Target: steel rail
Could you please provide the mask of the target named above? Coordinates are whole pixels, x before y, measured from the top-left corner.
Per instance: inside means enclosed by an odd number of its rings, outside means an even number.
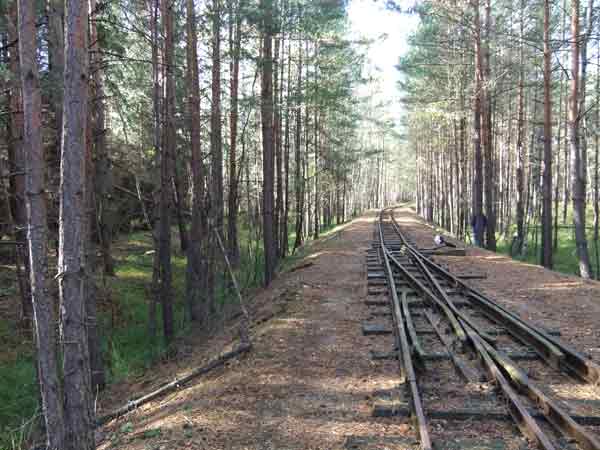
[[[525,372],[507,356],[502,352],[496,349],[484,342],[483,344],[486,350],[490,355],[502,368],[518,390],[522,392],[538,405],[547,421],[566,436],[568,436],[576,441],[585,450],[600,450],[600,441],[572,418],[569,414],[564,411],[542,391],[533,384]]]
[[[470,340],[477,351],[489,374],[498,384],[511,403],[510,412],[524,434],[536,441],[542,448],[549,449],[554,448],[541,431],[533,418],[523,406],[513,390],[511,385],[530,399],[539,407],[543,415],[550,424],[564,435],[574,439],[584,450],[600,450],[600,441],[572,418],[569,414],[564,411],[542,391],[533,384],[523,370],[502,352],[496,349],[485,340],[466,322],[460,317],[461,322]],[[450,277],[450,281],[459,281],[458,285],[470,288],[436,264],[421,255],[418,250],[409,245],[402,234],[392,212],[391,217],[396,233],[413,256],[420,257],[420,261],[426,261],[435,270],[441,269]],[[505,312],[514,318],[518,317],[477,292],[474,294],[481,297],[481,301],[492,306],[498,306],[498,310]],[[439,293],[448,300],[437,280],[432,278],[431,282]],[[519,318],[519,323],[524,328],[536,332],[536,328]],[[561,348],[565,345],[555,339],[551,340],[557,342]],[[510,385],[504,376],[505,375],[510,379]],[[518,334],[515,338],[522,340]]]
[[[473,289],[434,262],[425,257],[405,240],[392,213],[392,222],[396,231],[413,256],[432,269],[438,274],[463,290],[466,296],[476,302],[492,321],[504,325],[507,331],[517,339],[534,348],[538,354],[552,366],[558,369],[568,364],[565,352],[556,343],[557,341],[542,331],[533,326]]]
[[[449,355],[458,373],[466,383],[479,381],[476,373],[463,362],[452,350],[452,342],[450,338],[440,330],[431,313],[425,308],[424,315],[433,328],[434,332],[442,343],[446,351]]]
[[[495,382],[502,392],[504,396],[508,401],[508,410],[523,435],[535,443],[544,450],[556,450],[556,448],[545,434],[540,428],[538,424],[527,409],[504,375],[499,366],[491,357],[484,344],[485,341],[474,326],[466,319],[464,314],[460,314],[457,320],[469,339],[481,360],[488,374],[489,378]],[[434,288],[440,298],[436,299],[436,304],[444,306],[448,309],[451,304],[449,299],[445,294],[441,286],[436,281],[428,270],[424,268],[423,272]],[[418,256],[418,251],[407,244],[398,227],[394,226],[395,231],[411,254],[415,261],[419,261]],[[396,260],[396,266],[401,269],[402,265]],[[454,309],[458,314],[458,309]]]
[[[538,328],[489,298],[477,289],[470,286],[428,258],[423,258],[424,263],[433,268],[438,274],[464,291],[464,295],[476,302],[491,315],[498,318],[501,322],[513,324],[518,328],[508,327],[508,332],[512,331],[514,336],[532,346],[545,360],[561,369],[574,374],[580,378],[591,383],[600,383],[600,366],[579,352],[550,334]],[[392,214],[392,220],[397,230],[399,227]]]
[[[383,252],[394,264],[400,271],[414,289],[422,293],[425,299],[436,305],[441,309],[453,328],[458,338],[463,344],[467,342],[467,337],[462,327],[453,312],[431,292],[431,290],[424,285],[411,274],[393,255],[386,247]]]
[[[411,400],[411,408],[415,417],[417,428],[422,450],[432,450],[433,448],[427,425],[420,394],[414,369],[412,362],[411,353],[399,300],[397,294],[395,282],[389,261],[382,230],[382,212],[379,222],[379,237],[384,266],[388,281],[391,298],[393,316],[395,324],[396,338],[399,342],[399,347],[401,355],[401,374],[408,386]]]
[[[431,272],[419,257],[420,255],[412,247],[407,245],[407,248],[413,257],[413,259],[417,264],[422,273],[431,284],[443,301],[440,303],[452,311],[455,318],[460,318],[470,326],[483,338],[487,341],[492,343],[496,341],[494,337],[483,331],[467,316],[459,311],[450,299],[443,288],[440,285]],[[402,265],[398,261],[394,261],[396,265]]]
[[[426,358],[426,354],[421,345],[418,337],[417,332],[411,317],[409,310],[408,302],[406,292],[405,290],[401,290],[401,310],[405,323],[407,332],[411,342],[414,353],[417,358],[419,363],[423,366]]]
[[[498,366],[494,361],[487,350],[485,341],[473,330],[465,323],[466,329],[470,339],[478,353],[491,379],[495,381],[508,401],[508,408],[511,415],[515,421],[518,427],[524,435],[536,443],[545,450],[555,450],[554,446],[540,428],[538,424],[525,407],[517,394],[506,379]]]

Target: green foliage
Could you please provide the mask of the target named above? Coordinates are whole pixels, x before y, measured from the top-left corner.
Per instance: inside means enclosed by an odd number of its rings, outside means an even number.
[[[573,221],[572,216],[572,207],[568,204],[567,213],[567,219],[566,223],[562,223],[562,214],[559,222],[557,246],[553,252],[553,270],[563,273],[575,275],[579,275],[579,262],[577,257],[574,232],[572,225]],[[537,225],[533,225],[529,227],[526,239],[527,244],[525,254],[520,256],[515,256],[515,259],[533,264],[539,264],[541,248],[541,228]],[[596,259],[595,256],[597,251],[600,251],[600,242],[595,242],[593,227],[589,226],[593,221],[593,212],[592,208],[587,208],[587,221],[588,227],[586,231],[591,264],[593,273],[597,274],[599,269],[595,264]],[[498,235],[498,244],[497,251],[510,256],[511,250],[512,237],[516,231],[516,227],[514,224],[506,235]],[[559,210],[562,211],[563,203],[559,203]]]
[[[112,301],[117,303],[117,310],[115,314],[102,314],[103,329],[110,330],[106,349],[109,361],[111,380],[116,381],[140,373],[151,365],[154,360],[166,350],[163,345],[162,328],[158,328],[157,342],[149,346],[150,338],[148,331],[148,303],[151,293],[150,289],[152,277],[153,244],[149,233],[138,232],[131,235],[123,245],[124,257],[120,259],[116,269],[116,278],[108,280]],[[175,323],[183,324],[183,297],[185,278],[185,258],[174,251],[172,259],[173,267],[173,290]],[[173,250],[179,243],[174,239]],[[158,316],[160,318],[160,305],[158,305]]]
[[[554,250],[553,257],[553,270],[568,274],[579,275],[579,264],[576,252],[575,238],[573,229],[560,228],[558,232],[558,247]],[[541,231],[538,227],[537,232],[537,240],[535,234],[535,230],[531,230],[528,237],[528,244],[526,254],[515,259],[533,264],[539,264],[541,247]],[[594,267],[596,245],[600,243],[593,241],[593,230],[589,229],[587,232],[588,244],[592,266],[593,273],[597,273],[598,268]],[[501,237],[498,243],[497,251],[510,256],[510,249],[511,241]],[[597,250],[600,251],[600,246]]]
[[[0,366],[0,449],[10,449],[13,442],[20,442],[30,430],[32,424],[30,420],[36,415],[38,407],[38,394],[35,365],[32,355],[26,352],[10,362],[3,362]]]

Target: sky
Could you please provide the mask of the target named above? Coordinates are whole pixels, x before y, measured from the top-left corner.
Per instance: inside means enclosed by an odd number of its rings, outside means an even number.
[[[417,28],[418,19],[415,15],[403,14],[395,11],[385,10],[385,0],[350,0],[348,13],[351,24],[352,34],[355,39],[357,35],[371,39],[376,39],[369,52],[369,60],[368,68],[381,80],[381,91],[380,95],[382,100],[390,100],[389,113],[394,120],[398,121],[402,113],[402,107],[399,101],[399,92],[397,86],[399,74],[395,66],[398,62],[399,57],[407,51],[407,41],[409,36]],[[414,2],[402,0],[398,2],[405,8]]]

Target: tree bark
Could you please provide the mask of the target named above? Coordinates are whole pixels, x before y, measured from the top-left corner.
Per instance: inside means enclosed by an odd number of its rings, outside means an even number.
[[[211,184],[212,188],[211,195],[211,208],[213,211],[213,225],[220,233],[223,223],[223,165],[222,142],[221,111],[221,90],[220,86],[221,74],[221,67],[220,52],[221,40],[220,36],[221,22],[220,16],[221,12],[221,0],[213,0],[212,21],[212,88],[211,127],[211,140],[212,176]]]
[[[81,7],[79,0],[66,0],[65,19],[65,63],[63,109],[63,129],[61,157],[58,279],[61,308],[61,317],[60,321],[64,382],[65,450],[95,450],[89,357],[86,323],[86,302],[84,290],[85,256],[83,252],[85,201],[85,173],[86,127],[88,104],[88,63],[87,32],[88,16],[86,7]]]
[[[105,117],[105,101],[104,86],[102,78],[103,68],[103,63],[95,21],[92,21],[90,31],[90,43],[93,95],[91,104],[92,108],[92,135],[95,152],[95,194],[98,231],[98,235],[103,262],[105,276],[115,276],[114,261],[112,257],[111,250],[113,236],[114,214],[112,207],[113,186],[111,162],[106,140]],[[90,11],[94,14],[96,10],[96,0],[90,0]]]
[[[485,208],[487,218],[486,237],[486,248],[496,252],[496,238],[495,189],[496,177],[494,171],[493,135],[492,130],[492,100],[490,82],[491,67],[490,48],[490,37],[492,24],[491,13],[491,0],[486,0],[485,5],[486,16],[485,25],[485,39],[486,43],[483,58],[483,86],[482,93],[483,99],[481,107],[482,109],[482,127],[481,132],[485,158],[484,170]]]
[[[215,280],[217,264],[217,244],[213,237],[213,227],[221,236],[223,225],[223,164],[222,141],[221,110],[221,64],[220,53],[221,39],[220,35],[221,25],[221,0],[212,0],[212,75],[211,90],[212,96],[210,130],[211,158],[210,220],[207,232],[209,239],[209,267],[207,275],[208,282],[207,286],[211,313],[215,310]]]
[[[475,75],[474,112],[473,138],[474,152],[474,160],[473,201],[473,217],[478,218],[483,215],[483,167],[481,141],[482,129],[482,110],[485,106],[483,91],[483,68],[481,44],[481,34],[479,4],[479,0],[471,0],[471,4],[474,12],[474,34],[475,56]],[[484,234],[482,227],[474,227],[475,239],[482,247]]]
[[[96,193],[98,184],[96,180],[97,166],[94,161],[94,152],[98,158],[103,154],[106,158],[106,143],[104,125],[104,109],[102,81],[100,76],[101,64],[97,31],[95,20],[90,20],[90,66],[94,74],[91,81],[92,94],[89,105],[86,132],[86,141],[85,169],[86,179],[84,229],[84,247],[85,265],[84,296],[86,304],[88,343],[90,358],[91,386],[93,391],[104,389],[106,383],[97,316],[97,287],[95,279],[97,265],[96,258],[96,242],[94,231],[98,215],[95,213],[99,210]],[[114,274],[114,267],[110,251],[110,243],[104,244],[104,238],[111,239],[111,234],[106,234],[100,238],[105,274]],[[96,11],[96,0],[89,0],[89,9],[93,15]],[[99,235],[103,231],[98,229]]]
[[[229,258],[232,267],[237,268],[240,262],[240,254],[237,229],[237,222],[239,205],[238,204],[238,197],[239,175],[237,165],[237,143],[238,121],[238,103],[239,71],[241,47],[241,32],[242,18],[241,11],[242,5],[242,0],[238,1],[236,7],[234,7],[234,0],[229,0],[229,44],[231,56],[230,67],[231,78],[230,79],[230,138],[229,161],[229,181],[228,204],[228,225],[227,242]]]
[[[600,231],[600,159],[600,134],[598,131],[595,133],[594,144],[594,186],[593,197],[594,219],[594,243],[595,251],[596,273],[596,279],[600,281],[600,251],[599,247]],[[600,48],[600,47],[597,47],[596,95],[595,122],[596,130],[600,129]]]
[[[573,222],[575,231],[576,247],[579,263],[580,277],[585,278],[590,278],[591,274],[585,226],[585,202],[586,178],[585,165],[579,142],[579,73],[580,51],[579,18],[579,0],[572,0],[571,9],[571,89],[569,101],[569,141],[571,165],[571,187],[573,207]]]
[[[186,223],[184,215],[185,203],[185,198],[183,194],[182,182],[177,162],[177,156],[174,149],[173,159],[172,182],[173,204],[174,205],[180,239],[180,249],[182,254],[186,254],[188,246],[188,236],[186,227]]]
[[[48,0],[47,6],[48,28],[47,40],[48,48],[48,72],[50,84],[49,99],[50,110],[54,115],[53,126],[54,138],[48,147],[48,152],[46,158],[49,192],[48,219],[51,241],[55,241],[58,231],[59,204],[58,195],[60,180],[60,155],[63,130],[63,80],[65,61],[65,43],[64,30],[65,0]]]
[[[161,116],[160,111],[161,107],[159,69],[159,20],[160,0],[151,0],[150,5],[152,44],[152,65],[153,85],[152,90],[153,102],[153,147],[156,166],[160,166],[161,144],[161,131],[160,126]],[[148,330],[152,346],[155,343],[157,334],[157,305],[160,300],[160,278],[159,247],[158,235],[159,235],[156,204],[160,203],[160,200],[156,201],[156,190],[153,194],[155,206],[153,209],[152,228],[152,234],[155,251],[153,257],[153,270],[151,288],[152,291],[149,299],[148,318]]]
[[[188,127],[190,132],[192,185],[192,212],[187,259],[186,278],[186,297],[188,318],[193,321],[202,323],[206,321],[208,316],[207,303],[208,299],[205,297],[206,279],[204,275],[207,265],[205,257],[206,253],[206,225],[206,218],[204,200],[205,193],[204,184],[205,171],[201,151],[200,120],[200,102],[196,20],[193,0],[186,0],[187,21],[186,25],[187,39],[186,54],[187,60]]]
[[[171,243],[171,227],[172,195],[171,187],[173,172],[172,162],[174,157],[175,137],[174,112],[174,100],[175,92],[174,67],[173,3],[162,1],[161,6],[162,10],[164,43],[165,98],[163,108],[163,143],[160,164],[160,175],[159,236],[159,268],[160,302],[162,306],[163,332],[166,345],[170,345],[174,336],[172,286]]]
[[[284,203],[284,209],[281,220],[280,229],[281,237],[280,241],[281,245],[280,257],[286,257],[289,250],[288,233],[289,209],[289,193],[290,195],[289,184],[290,156],[290,107],[291,97],[290,93],[291,81],[291,41],[288,41],[288,48],[287,77],[286,100],[284,150],[284,178],[285,190],[284,194],[285,198]]]
[[[274,38],[273,75],[273,142],[275,157],[275,188],[276,192],[275,199],[275,206],[273,220],[273,224],[274,242],[277,258],[280,258],[279,236],[280,231],[279,228],[282,209],[282,160],[281,131],[280,100],[279,102],[281,89],[279,75],[279,70],[282,63],[280,56],[280,47],[282,48],[282,38]]]
[[[296,216],[295,221],[295,240],[293,249],[294,251],[303,244],[303,233],[304,225],[303,221],[304,215],[304,192],[303,185],[304,180],[302,174],[303,165],[302,156],[302,144],[301,140],[302,132],[302,103],[301,99],[302,89],[302,64],[303,48],[302,43],[299,39],[298,44],[298,67],[296,89],[295,114],[295,171],[294,175],[295,191],[295,198],[296,202],[295,209]]]
[[[319,171],[319,157],[320,147],[319,130],[320,120],[318,108],[315,105],[313,113],[314,113],[314,133],[313,137],[314,141],[313,143],[314,147],[314,225],[313,239],[318,239],[320,230],[320,206]],[[318,85],[318,75],[315,69],[315,92]],[[315,47],[315,60],[317,55],[317,50]],[[315,99],[316,97],[316,91],[315,93]]]
[[[25,325],[28,326],[33,315],[33,311],[29,281],[30,275],[30,269],[27,246],[27,226],[25,157],[23,138],[23,112],[20,79],[20,67],[18,49],[18,45],[13,45],[10,50],[9,68],[11,75],[11,79],[9,87],[9,101],[10,114],[8,123],[7,138],[9,161],[9,170],[12,175],[9,179],[10,207],[14,228],[14,240],[20,244],[16,246],[15,251],[19,291],[21,299],[21,317]],[[13,1],[8,14],[8,42],[18,42],[18,19],[17,2]]]
[[[524,17],[525,0],[521,0],[520,40],[519,49],[519,69],[517,119],[516,156],[516,161],[517,165],[516,170],[516,219],[517,235],[515,244],[511,250],[513,256],[520,255],[522,251],[524,242],[524,217],[525,213],[524,208],[524,174],[523,170],[524,164],[524,150],[523,146],[524,142],[524,51],[523,47],[524,25],[525,15]]]
[[[18,0],[19,26],[18,30],[23,109],[23,147],[25,155],[25,187],[27,211],[27,234],[31,274],[31,292],[34,316],[35,339],[37,351],[38,374],[45,425],[47,431],[47,447],[53,449],[65,449],[65,426],[56,352],[54,307],[47,285],[47,233],[45,170],[45,155],[42,142],[41,94],[37,62],[36,39],[36,21],[35,2],[31,0]]]
[[[265,285],[269,285],[274,280],[276,264],[276,252],[274,234],[274,166],[273,115],[273,87],[272,83],[273,69],[272,39],[273,33],[273,0],[260,0],[260,6],[263,14],[262,49],[261,111],[263,159],[263,233],[265,260]]]
[[[551,60],[550,35],[550,7],[549,0],[544,0],[544,65],[544,148],[543,185],[542,189],[543,193],[542,218],[542,240],[541,263],[544,267],[552,269],[552,157],[552,114],[551,91]]]

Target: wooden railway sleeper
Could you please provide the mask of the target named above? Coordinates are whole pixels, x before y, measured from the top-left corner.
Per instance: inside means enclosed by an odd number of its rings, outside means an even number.
[[[528,411],[499,368],[492,358],[487,349],[490,347],[469,325],[465,323],[465,329],[485,368],[489,376],[497,385],[508,402],[507,406],[517,425],[523,434],[544,450],[553,450],[556,448],[549,439],[543,432],[535,420]]]
[[[572,418],[569,414],[564,411],[542,391],[534,385],[524,371],[507,356],[502,352],[493,348],[489,344],[483,343],[486,350],[506,374],[518,390],[526,395],[537,404],[545,417],[556,429],[566,436],[573,439],[585,450],[600,450],[600,441]]]
[[[483,309],[487,310],[489,314],[495,318],[495,322],[505,326],[515,338],[531,346],[552,366],[560,370],[575,374],[580,378],[593,383],[600,382],[600,366],[593,362],[547,333],[532,325],[485,296],[476,289],[472,288],[440,266],[427,258],[423,257],[421,261],[433,269],[440,275],[459,288],[463,290],[465,294]],[[398,234],[402,235],[392,214],[391,219]]]
[[[487,297],[477,290],[469,286],[430,260],[425,259],[426,264],[432,267],[435,267],[437,272],[444,276],[447,280],[452,281],[467,295],[479,304],[483,302],[488,305],[492,305],[499,310],[505,315],[510,318],[510,323],[518,322],[526,326],[533,338],[551,345],[563,355],[561,356],[554,356],[555,361],[558,361],[557,368],[564,370],[568,373],[575,374],[578,378],[591,383],[600,383],[600,366],[569,346],[563,342],[531,324]]]

